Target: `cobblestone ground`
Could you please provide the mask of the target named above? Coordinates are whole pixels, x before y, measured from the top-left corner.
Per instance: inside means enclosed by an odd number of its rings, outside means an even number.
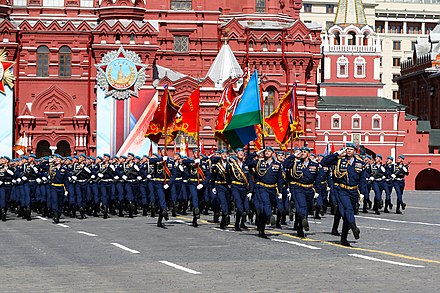
[[[362,237],[356,241],[349,235],[352,248],[338,246],[339,238],[330,234],[333,216],[327,215],[318,221],[310,221],[310,231],[305,239],[296,238],[291,225],[278,229],[268,229],[269,240],[259,239],[254,228],[243,232],[234,232],[231,225],[226,231],[219,230],[218,225],[210,222],[212,216],[203,216],[198,228],[190,227],[190,217],[171,218],[166,224],[167,229],[156,228],[156,219],[148,217],[123,218],[113,217],[106,219],[91,217],[85,220],[64,218],[59,225],[52,224],[51,220],[35,217],[30,223],[9,214],[7,223],[0,223],[0,292],[271,292],[439,292],[437,278],[440,274],[440,192],[406,192],[405,197],[408,206],[403,215],[392,213],[379,215],[361,214],[356,218]]]

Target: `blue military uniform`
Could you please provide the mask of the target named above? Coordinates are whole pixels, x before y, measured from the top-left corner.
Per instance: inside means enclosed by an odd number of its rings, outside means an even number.
[[[51,184],[52,211],[53,213],[54,223],[59,223],[60,216],[62,211],[63,200],[65,196],[66,192],[66,183],[68,180],[68,172],[64,165],[57,166],[51,165],[49,171],[50,178]]]
[[[221,216],[220,228],[224,230],[229,223],[229,204],[230,192],[229,187],[231,183],[231,180],[229,172],[230,170],[228,161],[217,157],[211,159],[212,163],[210,182],[210,187],[212,187],[212,191],[217,198],[220,204]],[[223,151],[226,152],[226,150]]]
[[[393,187],[393,180],[392,176],[394,169],[394,163],[393,165],[394,158],[390,156],[389,155],[387,162],[384,166],[385,170],[385,180],[384,184],[385,196],[385,202],[384,211],[385,213],[389,213],[388,207],[391,210],[393,207],[391,200],[391,195]]]
[[[373,209],[378,216],[381,212],[379,211],[382,207],[382,194],[385,188],[386,169],[385,168],[381,163],[374,163],[371,167],[372,174],[371,178],[372,184],[372,188],[373,190],[375,195]],[[378,157],[382,158],[383,157],[379,154],[375,156]]]
[[[394,167],[393,172],[394,176],[393,181],[393,186],[396,192],[397,199],[396,212],[397,214],[401,214],[400,207],[403,211],[406,207],[406,203],[404,203],[403,199],[403,195],[405,184],[405,176],[409,176],[409,168],[408,164],[404,164],[403,162],[395,164]],[[398,156],[403,160],[406,158],[402,155]]]
[[[9,167],[6,162],[6,164],[4,165],[0,165],[0,217],[3,222],[7,220],[6,219],[7,203],[10,197],[12,189],[12,181],[14,178],[14,173],[13,171],[9,169]],[[4,159],[5,159],[9,162],[9,158],[5,157]]]

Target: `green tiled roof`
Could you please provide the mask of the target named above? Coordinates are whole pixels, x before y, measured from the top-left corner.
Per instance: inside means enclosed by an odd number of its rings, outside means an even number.
[[[383,110],[395,110],[398,108],[405,108],[405,106],[388,99],[381,97],[370,97],[348,96],[326,96],[318,98],[318,110],[356,110],[360,111]]]

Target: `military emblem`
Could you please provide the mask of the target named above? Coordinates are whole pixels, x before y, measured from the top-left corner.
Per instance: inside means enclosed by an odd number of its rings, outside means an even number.
[[[16,63],[11,61],[7,61],[7,53],[4,48],[0,50],[0,92],[4,94],[5,92],[5,84],[6,84],[11,88],[13,88],[14,84],[15,76],[14,77],[12,70],[12,66]]]
[[[112,51],[104,55],[101,63],[95,65],[97,68],[97,83],[105,92],[106,97],[112,97],[115,99],[122,100],[130,98],[131,96],[138,97],[138,92],[139,90],[145,82],[146,78],[145,70],[147,65],[142,64],[140,57],[135,52],[129,51],[125,51],[123,47],[121,47],[116,51]]]

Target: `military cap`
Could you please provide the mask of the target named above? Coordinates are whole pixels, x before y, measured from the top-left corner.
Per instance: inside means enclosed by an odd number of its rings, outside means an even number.
[[[30,154],[29,158],[30,157],[33,158],[37,158],[35,154]]]
[[[370,159],[372,159],[372,156],[367,154],[366,157]]]
[[[158,149],[159,151],[164,150],[164,147],[158,147]]]
[[[195,153],[195,152],[199,152],[199,148],[193,148],[192,152]]]
[[[127,159],[127,156],[123,155],[121,155],[120,158],[125,159]]]
[[[284,155],[284,152],[282,151],[277,151],[276,154],[279,155]]]
[[[130,156],[134,157],[135,156],[134,153],[130,152],[129,151],[128,156]]]
[[[106,157],[107,157],[111,158],[110,154],[106,153],[104,153],[103,156]]]
[[[378,157],[382,159],[382,155],[380,154],[376,154],[376,157]]]
[[[98,159],[102,160],[103,158],[101,156],[97,156],[96,159]]]
[[[72,160],[72,157],[71,156],[67,156],[66,159],[71,160]]]
[[[21,159],[24,159],[26,160],[30,157],[26,156],[22,156]]]
[[[348,142],[347,144],[346,142],[346,147],[350,147],[356,149],[357,149],[357,147],[354,143],[350,142]]]
[[[45,160],[49,160],[49,157],[48,156],[44,156],[43,159]]]
[[[11,159],[7,156],[3,156],[2,158],[8,160],[6,161],[11,161]]]
[[[84,154],[82,154],[79,156],[86,158],[88,157]]]
[[[264,149],[267,150],[274,152],[272,151],[274,151],[273,147],[269,146],[268,146]]]
[[[63,157],[61,155],[57,154],[55,154],[54,157],[56,158],[63,159]]]
[[[243,148],[238,148],[234,151],[236,152],[239,153],[237,152],[244,151]]]
[[[157,157],[161,157],[158,155],[160,154],[154,153],[152,155]]]
[[[140,156],[136,156],[133,158],[140,160],[141,160],[141,157]]]
[[[387,159],[389,159],[393,161],[394,161],[394,157],[390,156],[388,156]]]
[[[93,156],[91,156],[88,158],[94,161],[97,159]]]
[[[313,153],[311,153],[310,155],[311,157],[315,157],[317,156]]]
[[[228,150],[227,149],[224,149],[220,150],[220,153],[228,153]]]
[[[318,157],[324,157],[324,154],[319,154]]]
[[[178,152],[176,152],[175,155],[179,155],[177,156],[182,157],[182,155]]]
[[[400,158],[404,160],[405,158],[405,156],[403,155],[399,155],[399,159]]]
[[[306,151],[311,152],[311,148],[309,148],[305,146],[301,147],[302,152],[303,151]]]

